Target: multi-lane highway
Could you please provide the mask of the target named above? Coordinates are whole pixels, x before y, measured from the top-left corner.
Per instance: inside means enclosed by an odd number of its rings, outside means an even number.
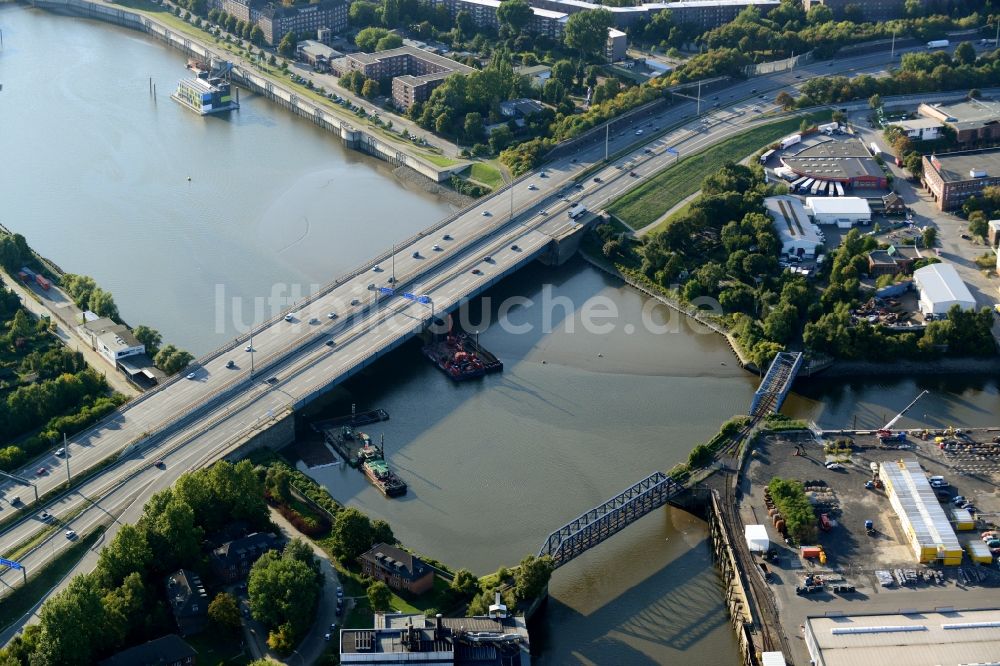
[[[815,65],[738,83],[703,100],[701,109],[707,122],[695,116],[696,102],[686,101],[633,121],[633,126],[616,125],[607,150],[612,156],[631,146],[634,150],[580,179],[581,172],[600,163],[605,153],[604,136],[518,182],[394,248],[394,259],[388,253],[356,269],[288,313],[256,327],[251,341],[242,338],[196,362],[189,376],[182,376],[135,400],[110,419],[69,440],[68,453],[74,475],[95,466],[132,445],[118,462],[70,493],[42,507],[33,505],[33,492],[6,479],[0,486],[0,520],[16,509],[24,516],[0,533],[0,553],[9,554],[49,529],[50,535],[17,557],[33,572],[66,546],[65,529],[81,533],[100,521],[133,521],[150,494],[169,485],[183,471],[218,458],[243,432],[278,412],[302,404],[320,391],[342,380],[418,331],[430,318],[430,306],[395,296],[380,296],[368,286],[386,287],[394,270],[397,291],[429,296],[438,312],[447,310],[547,250],[552,241],[577,227],[564,211],[578,201],[593,210],[676,159],[670,148],[683,156],[764,120],[761,115],[773,109],[774,94],[815,76],[880,69],[889,61],[887,52]],[[20,471],[21,476],[32,478],[41,495],[65,480],[65,459],[49,455]],[[20,572],[7,571],[0,575],[0,595],[21,582]],[[39,520],[43,509],[54,516],[50,524]],[[9,503],[15,495],[23,502],[17,509]],[[35,476],[41,466],[49,473]]]

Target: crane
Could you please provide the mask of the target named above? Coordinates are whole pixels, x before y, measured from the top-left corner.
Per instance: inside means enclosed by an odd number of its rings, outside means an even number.
[[[891,439],[897,436],[891,430],[893,426],[901,418],[922,398],[930,392],[928,390],[924,390],[900,412],[880,429],[876,433],[879,440],[883,441]]]

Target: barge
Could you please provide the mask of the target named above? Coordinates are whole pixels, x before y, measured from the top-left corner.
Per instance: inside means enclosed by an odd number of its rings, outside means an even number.
[[[422,351],[427,358],[455,382],[463,381],[502,371],[503,365],[498,358],[480,346],[477,341],[472,340],[464,333],[450,334],[423,347]]]

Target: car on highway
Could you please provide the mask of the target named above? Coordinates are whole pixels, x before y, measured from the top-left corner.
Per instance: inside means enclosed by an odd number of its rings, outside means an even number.
[[[332,347],[336,345],[335,340],[331,339],[329,340],[327,340],[324,344],[329,347]]]
[[[543,216],[547,216],[548,214],[547,210],[543,209],[539,211],[539,215]]]
[[[510,246],[510,249],[513,251],[520,251],[520,249],[518,245],[516,244],[514,244]]]
[[[644,153],[648,154],[652,154],[653,152],[654,151],[650,148],[645,148],[644,151]]]
[[[189,380],[194,380],[196,377],[196,373],[193,372],[186,374],[186,378]]]
[[[55,451],[54,454],[58,457],[64,457],[66,454],[66,449],[62,447],[61,447]]]
[[[487,262],[488,263],[492,263],[493,261],[493,259],[491,255],[488,255],[484,257],[483,261]]]
[[[255,350],[252,346],[248,345],[245,348],[245,352],[249,352],[248,353],[255,351]]]
[[[964,240],[972,240],[972,237],[968,234],[967,234],[964,233],[959,236]]]
[[[271,385],[274,385],[278,383],[278,381],[277,377],[272,376],[272,377],[266,379],[264,383]]]
[[[324,636],[324,640],[328,642],[331,640],[331,634],[329,633],[325,633]]]
[[[342,598],[344,594],[342,586],[338,586],[336,594],[338,598]],[[339,599],[337,603],[340,603]]]
[[[596,177],[593,178],[593,182],[597,183],[601,183],[602,181],[603,180],[599,177],[594,176]]]
[[[445,234],[442,236],[442,240],[446,241],[450,241],[452,240],[452,236],[449,234]]]
[[[284,320],[287,322],[291,322],[293,321],[293,317],[291,314],[287,314],[284,316]]]
[[[393,276],[391,276],[387,279],[387,283],[391,285],[392,284],[396,283],[397,279]]]
[[[630,171],[629,174],[632,177],[638,177],[638,174],[634,171]]]
[[[46,467],[41,467],[36,470],[36,475],[38,476],[42,476],[47,475],[48,471]]]
[[[481,212],[481,216],[486,217],[492,216],[491,215],[490,211],[486,210],[485,210]]]
[[[21,498],[18,496],[13,496],[9,501],[9,502],[12,506],[19,505],[21,502]]]
[[[47,511],[43,511],[40,515],[39,517],[42,521],[47,522],[51,520],[53,516],[49,513]]]
[[[641,129],[637,129],[634,134],[637,136],[639,136],[643,134],[643,130]]]
[[[331,312],[327,314],[328,319],[333,320],[337,318],[338,316],[336,312]]]
[[[754,106],[752,109],[753,112],[760,112],[760,107],[758,106]]]
[[[411,256],[413,257],[411,258],[417,259],[421,258],[421,255],[419,251],[414,251]]]
[[[314,325],[319,323],[319,319],[316,317],[311,317],[309,320],[309,324]]]
[[[356,306],[360,304],[360,300],[357,298],[353,298],[350,303],[352,306]]]
[[[438,252],[442,251],[442,249],[440,245],[435,244],[434,246],[433,244],[432,250]]]
[[[533,191],[538,189],[536,185],[530,183],[527,189]]]
[[[226,364],[226,369],[231,369],[235,367],[235,362],[232,360],[228,360]]]
[[[69,540],[74,540],[78,537],[77,536],[76,532],[73,530],[67,530],[65,533],[65,537]]]
[[[471,273],[475,275],[481,275],[483,274],[481,270],[477,268],[471,270]]]
[[[581,183],[576,183],[574,186],[575,189],[582,190],[584,187],[585,186]]]

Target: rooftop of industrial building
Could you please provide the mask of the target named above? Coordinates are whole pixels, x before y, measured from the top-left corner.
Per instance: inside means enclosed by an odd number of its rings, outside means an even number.
[[[958,539],[945,513],[918,462],[913,457],[894,461],[883,461],[880,466],[880,477],[890,487],[905,515],[899,515],[900,521],[909,522],[909,526],[904,525],[904,530],[913,532],[918,543],[923,547],[936,549],[940,552],[960,550]],[[914,273],[919,273],[925,269],[919,269]]]
[[[934,104],[921,104],[918,108],[918,113],[925,116],[938,119],[947,122],[957,129],[972,129],[989,124],[1000,122],[1000,102],[989,100],[969,99],[962,102]]]
[[[935,666],[943,664],[983,664],[996,663],[1000,648],[1000,609],[954,610],[936,609],[892,614],[851,615],[807,617],[806,622],[820,653],[812,655],[816,663],[825,666],[881,666],[887,664],[905,664],[909,666]]]
[[[792,196],[782,195],[765,198],[765,205],[774,223],[774,227],[782,244],[789,242],[810,242],[818,245],[822,243],[817,229],[810,220],[804,207],[800,200]]]
[[[945,263],[938,263],[922,267],[914,271],[914,277],[921,292],[931,301],[942,303],[952,301],[975,303],[975,299],[953,265]]]
[[[793,155],[782,157],[782,162],[800,175],[806,175],[823,180],[845,180],[862,176],[885,176],[880,167],[875,161],[866,147],[857,139],[842,141],[830,139],[804,148]]]
[[[811,209],[816,214],[870,215],[871,210],[867,200],[859,197],[806,197],[806,206]]]
[[[957,182],[975,180],[969,173],[976,170],[985,172],[987,176],[992,177],[1000,176],[1000,150],[996,149],[964,151],[939,155],[932,155],[927,159],[944,182]]]

